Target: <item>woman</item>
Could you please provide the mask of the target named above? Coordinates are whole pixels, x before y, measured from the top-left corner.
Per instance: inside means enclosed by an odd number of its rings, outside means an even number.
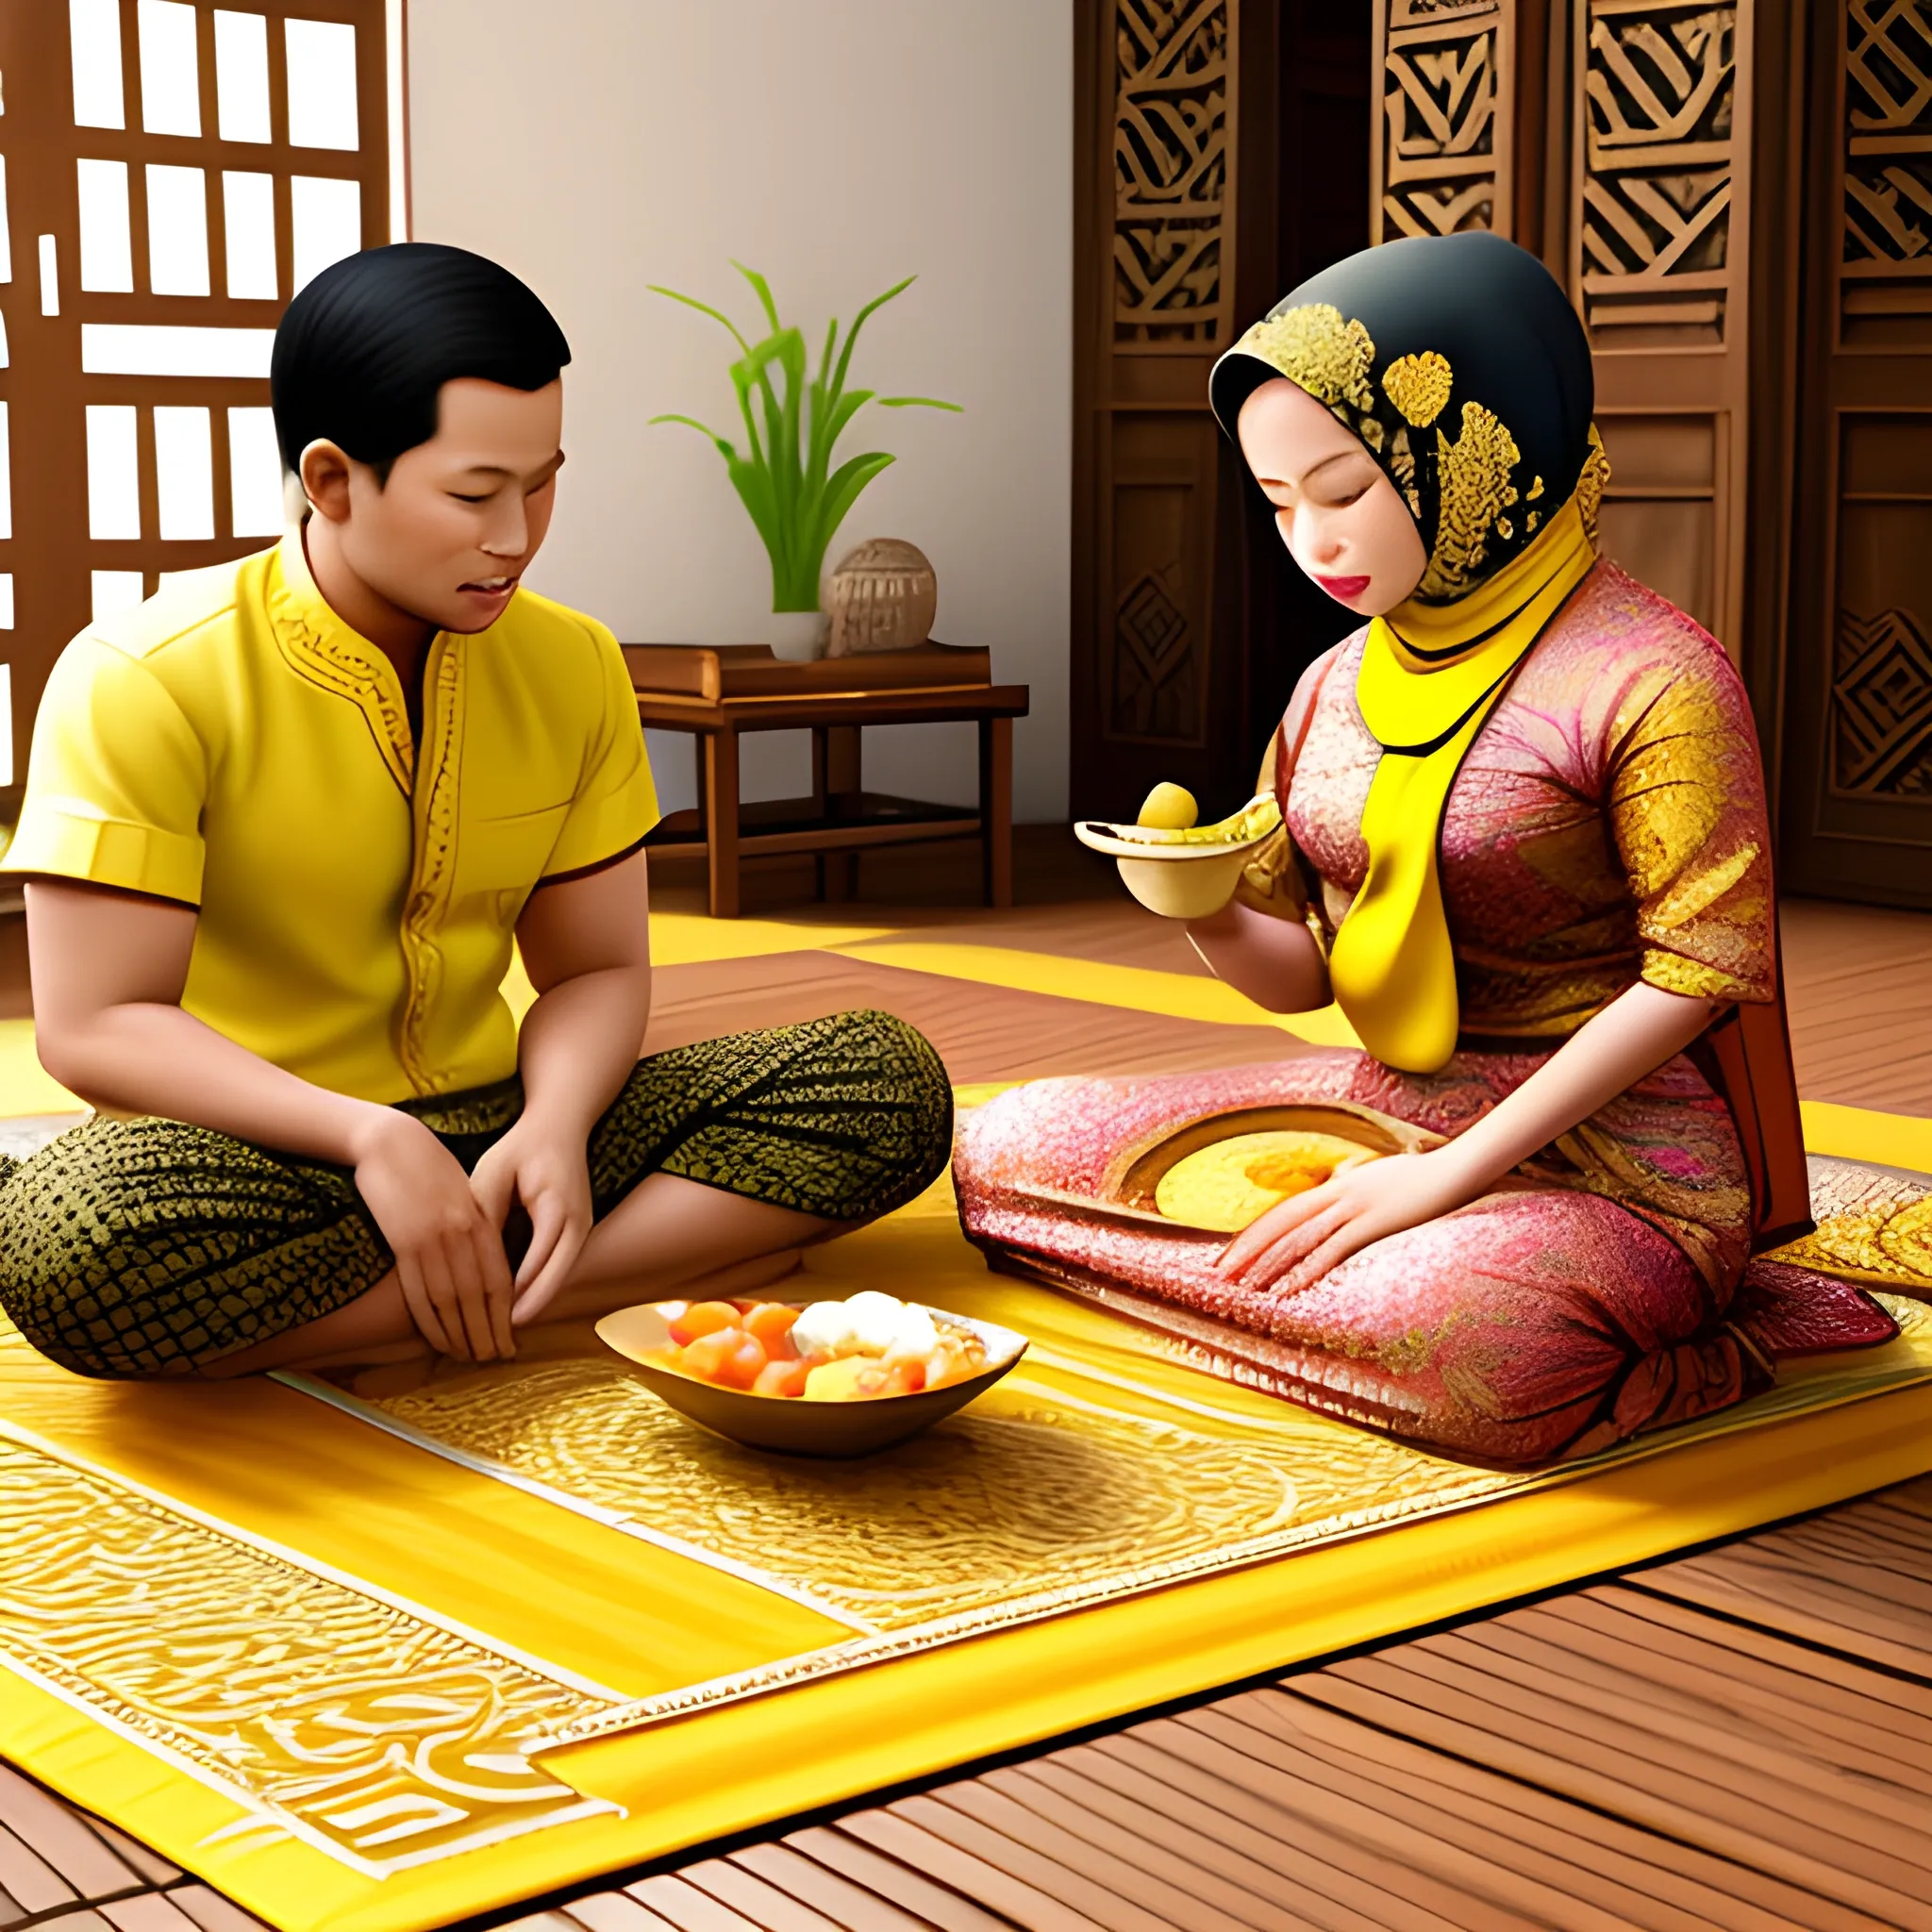
[[[1303,676],[1263,771],[1283,807],[1285,833],[1224,909],[1189,928],[1213,971],[1273,1011],[1308,1010],[1337,998],[1368,1051],[1213,1076],[1119,1085],[1106,1145],[1117,1151],[1214,1097],[1216,1111],[1296,1101],[1349,1102],[1423,1131],[1420,1143],[1279,1201],[1225,1246],[1134,1262],[1132,1237],[1088,1238],[1076,1273],[1174,1298],[1269,1337],[1270,1379],[1303,1401],[1461,1453],[1506,1463],[1573,1455],[1734,1402],[1756,1371],[1756,1351],[1725,1320],[1750,1254],[1809,1225],[1777,974],[1775,911],[1761,768],[1745,694],[1722,648],[1695,623],[1596,554],[1596,510],[1608,467],[1593,428],[1590,347],[1562,291],[1534,257],[1490,234],[1403,242],[1357,255],[1317,276],[1246,333],[1212,372],[1211,403],[1252,469],[1296,563],[1367,623]],[[968,1231],[1025,1265],[1056,1248],[1025,1196],[1099,1191],[1091,1082],[1072,1131],[1067,1095],[1025,1089],[980,1111],[956,1157]]]

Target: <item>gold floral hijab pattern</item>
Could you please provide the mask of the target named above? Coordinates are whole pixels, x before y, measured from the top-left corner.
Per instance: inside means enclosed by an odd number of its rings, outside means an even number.
[[[1232,437],[1246,396],[1275,375],[1287,376],[1323,403],[1368,449],[1410,508],[1428,552],[1428,565],[1412,599],[1426,606],[1455,603],[1514,560],[1574,493],[1591,539],[1608,466],[1592,423],[1593,385],[1588,342],[1580,322],[1554,278],[1534,256],[1495,235],[1476,232],[1394,242],[1353,256],[1304,283],[1219,358],[1210,380],[1210,400],[1220,425]]]

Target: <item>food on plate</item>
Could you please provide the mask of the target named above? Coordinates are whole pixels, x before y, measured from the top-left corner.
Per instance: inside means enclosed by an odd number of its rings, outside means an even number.
[[[841,1301],[822,1301],[804,1307],[746,1300],[656,1303],[666,1322],[671,1341],[641,1357],[660,1368],[718,1386],[782,1399],[845,1401],[874,1399],[939,1388],[977,1374],[988,1365],[985,1345],[972,1329],[877,1291],[866,1291]]]
[[[1140,822],[1134,825],[1114,824],[1104,828],[1123,842],[1161,846],[1208,847],[1240,844],[1267,835],[1280,824],[1279,806],[1272,793],[1261,793],[1231,816],[1207,825],[1192,824],[1193,801],[1179,787],[1158,786],[1143,808]],[[1186,824],[1171,824],[1168,813],[1150,819],[1164,792],[1171,791],[1186,801],[1189,816]]]
[[[1180,831],[1194,827],[1198,819],[1198,805],[1191,793],[1182,787],[1168,781],[1161,781],[1149,792],[1139,812],[1137,822],[1141,827]]]
[[[1231,1233],[1240,1231],[1285,1198],[1309,1190],[1377,1156],[1374,1150],[1339,1136],[1316,1131],[1270,1130],[1233,1136],[1190,1153],[1165,1171],[1155,1187],[1156,1207],[1163,1216],[1189,1225]]]

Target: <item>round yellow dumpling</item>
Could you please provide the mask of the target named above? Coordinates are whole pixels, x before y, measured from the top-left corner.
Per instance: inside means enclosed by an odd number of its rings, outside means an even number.
[[[1137,824],[1147,828],[1180,831],[1194,827],[1198,818],[1198,805],[1193,795],[1181,786],[1162,780],[1149,792],[1139,812]]]
[[[1229,1233],[1238,1233],[1283,1199],[1323,1184],[1338,1174],[1377,1157],[1373,1150],[1341,1137],[1314,1131],[1273,1130],[1234,1136],[1191,1152],[1167,1170],[1156,1186],[1156,1205],[1161,1215],[1190,1226]]]

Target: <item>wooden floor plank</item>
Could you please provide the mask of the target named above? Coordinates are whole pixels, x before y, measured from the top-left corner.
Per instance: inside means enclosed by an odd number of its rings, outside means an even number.
[[[1674,1927],[1682,1920],[1750,1932],[1774,1932],[1819,1924],[1810,1896],[1764,1874],[1602,1812],[1578,1807],[1557,1793],[1372,1726],[1338,1709],[1293,1695],[1288,1687],[1228,1702],[1240,1719],[1304,1752],[1322,1776],[1342,1783],[1356,1778],[1381,1789],[1374,1804],[1400,1824],[1434,1835],[1448,1835],[1505,1865],[1548,1880],[1557,1895],[1612,1904],[1626,1911],[1632,1926]]]
[[[1864,1847],[1847,1848],[1829,1830],[1786,1814],[1772,1816],[1711,1776],[1712,1765],[1691,1753],[1666,1761],[1634,1737],[1603,1738],[1604,1726],[1574,1703],[1526,1694],[1402,1646],[1398,1651],[1342,1662],[1293,1681],[1294,1693],[1332,1706],[1449,1753],[1541,1785],[1577,1802],[1776,1875],[1824,1900],[1840,1900],[1864,1917],[1866,1926],[1889,1925],[1896,1932],[1932,1932],[1932,1890],[1914,1892],[1919,1874],[1900,1859]]]
[[[1143,1805],[1083,1775],[1056,1754],[989,1774],[986,1784],[1053,1818],[1059,1825],[1092,1843],[1111,1846],[1124,1862],[1140,1867],[1168,1884],[1178,1884],[1212,1910],[1222,1924],[1254,1927],[1257,1932],[1303,1932],[1310,1922],[1286,1907],[1281,1895],[1292,1890],[1289,1881],[1254,1861],[1230,1856],[1213,1840],[1186,1827],[1167,1811]]]
[[[731,1854],[731,1861],[789,1895],[817,1909],[848,1932],[927,1932],[932,1921],[910,1914],[820,1865],[786,1844],[765,1843],[750,1845]]]
[[[1023,1922],[1003,1915],[988,1898],[972,1899],[941,1883],[937,1874],[922,1864],[909,1865],[866,1838],[848,1818],[840,1830],[812,1826],[787,1835],[782,1843],[835,1874],[868,1890],[942,1932],[1003,1932]]]
[[[723,1858],[709,1858],[680,1868],[680,1876],[768,1932],[844,1932],[837,1922],[736,1862]]]
[[[672,1924],[624,1892],[602,1891],[572,1900],[563,1912],[572,1932],[582,1926],[588,1932],[666,1932]]]
[[[1032,1932],[1104,1932],[1099,1922],[1067,1906],[1058,1895],[1036,1885],[1026,1861],[990,1862],[972,1849],[958,1844],[953,1834],[934,1833],[923,1813],[932,1801],[913,1800],[907,1806],[861,1811],[840,1819],[839,1829],[917,1873],[927,1874],[968,1898],[986,1903]],[[1048,1873],[1049,1879],[1063,1882],[1064,1874]]]
[[[910,1022],[932,1041],[956,1084],[1034,1078],[1073,1072],[1116,1074],[1176,1072],[1288,1058],[1309,1050],[1299,1040],[1274,1028],[1158,1019],[1122,1008],[991,987],[824,953],[808,952],[658,968],[645,1052],[656,1052],[736,1030],[782,1024],[873,1006]]]
[[[1135,1843],[1127,1833],[1104,1819],[1090,1816],[1090,1829],[1075,1830],[1071,1809],[1046,1791],[1043,1802],[1024,1802],[1041,1794],[1011,1779],[988,1778],[947,1785],[934,1794],[941,1804],[1071,1874],[1074,1897],[1094,1916],[1122,1932],[1158,1932],[1161,1926],[1179,1932],[1219,1932],[1228,1923],[1218,1907],[1187,1884],[1183,1861],[1163,1855],[1160,1848]],[[1236,1923],[1253,1925],[1255,1921],[1245,1917]]]
[[[627,1892],[682,1932],[766,1932],[757,1923],[688,1882],[682,1875],[665,1874],[648,1877],[625,1888]]]

